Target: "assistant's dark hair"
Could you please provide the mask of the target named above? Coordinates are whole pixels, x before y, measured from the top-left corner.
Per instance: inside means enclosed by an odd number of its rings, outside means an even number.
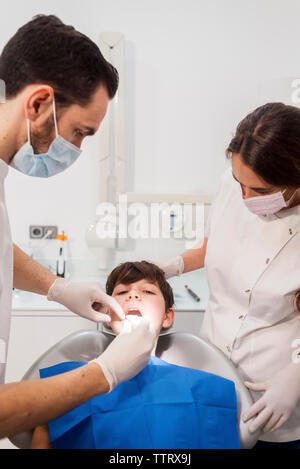
[[[300,109],[292,106],[281,103],[269,103],[259,107],[245,117],[238,125],[235,134],[230,143],[226,151],[226,155],[229,159],[232,153],[238,153],[245,164],[249,167],[265,181],[270,184],[276,186],[281,186],[300,187]]]
[[[114,288],[121,283],[127,285],[138,281],[144,279],[154,283],[157,282],[164,298],[166,311],[174,305],[174,298],[172,289],[166,279],[163,271],[155,264],[145,261],[136,261],[134,262],[125,262],[117,266],[110,274],[106,283],[106,292],[108,295],[112,295]]]
[[[37,15],[29,22],[20,28],[5,46],[0,57],[0,77],[6,84],[6,99],[14,98],[22,89],[31,84],[48,84],[54,88],[56,103],[61,107],[67,107],[72,104],[87,105],[96,89],[102,84],[106,87],[109,97],[113,99],[118,87],[118,71],[105,60],[98,47],[91,39],[76,30],[73,26],[65,25],[60,19],[53,15]]]

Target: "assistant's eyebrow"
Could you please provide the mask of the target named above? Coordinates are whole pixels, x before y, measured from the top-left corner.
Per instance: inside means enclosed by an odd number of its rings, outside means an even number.
[[[274,189],[270,187],[270,188],[249,187],[251,190],[258,191],[269,191]],[[235,180],[240,184],[242,184],[235,176],[232,170],[232,175]]]

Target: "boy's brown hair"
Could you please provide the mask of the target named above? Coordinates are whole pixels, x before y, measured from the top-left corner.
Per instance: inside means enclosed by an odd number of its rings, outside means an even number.
[[[136,261],[134,262],[126,262],[119,265],[110,273],[106,283],[106,293],[111,296],[114,289],[120,283],[127,285],[145,279],[152,283],[157,283],[161,291],[164,298],[166,311],[174,305],[174,298],[172,288],[166,280],[164,272],[155,264],[145,261]]]

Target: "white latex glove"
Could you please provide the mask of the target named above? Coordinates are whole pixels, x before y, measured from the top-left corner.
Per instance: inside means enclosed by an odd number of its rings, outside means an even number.
[[[122,320],[126,317],[119,303],[115,299],[104,292],[100,283],[96,282],[71,282],[59,277],[51,286],[48,292],[47,299],[50,301],[55,301],[63,305],[80,316],[96,322],[109,322],[111,319],[109,314],[112,309]]]
[[[178,255],[180,256],[175,257],[164,263],[159,263],[155,262],[155,264],[163,270],[165,274],[166,279],[170,278],[174,276],[179,276],[183,273],[184,267],[184,262],[182,256]]]
[[[120,383],[137,375],[147,364],[150,358],[151,352],[154,346],[156,337],[155,332],[147,317],[126,316],[122,332],[113,340],[107,348],[98,358],[92,361],[100,366],[110,386],[110,391]]]
[[[253,404],[243,417],[243,421],[245,422],[257,415],[249,427],[249,431],[253,433],[260,428],[265,432],[270,432],[279,428],[289,417],[293,411],[300,397],[300,364],[290,363],[289,365],[278,372],[270,379],[261,383],[251,383],[246,381],[245,384],[251,391],[264,391],[263,396]]]

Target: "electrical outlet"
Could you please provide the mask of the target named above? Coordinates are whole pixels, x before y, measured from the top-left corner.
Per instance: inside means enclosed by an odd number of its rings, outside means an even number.
[[[39,225],[31,225],[29,228],[29,234],[31,239],[38,239],[43,238],[43,227]]]
[[[56,236],[58,232],[58,227],[56,226],[33,225],[32,225],[30,225],[29,230],[29,235],[31,239],[41,239],[45,237],[47,239],[56,239]]]
[[[56,239],[56,235],[58,234],[58,227],[56,226],[43,226],[44,233],[44,237],[45,235],[47,239]],[[46,236],[46,234],[50,231],[51,233]]]

